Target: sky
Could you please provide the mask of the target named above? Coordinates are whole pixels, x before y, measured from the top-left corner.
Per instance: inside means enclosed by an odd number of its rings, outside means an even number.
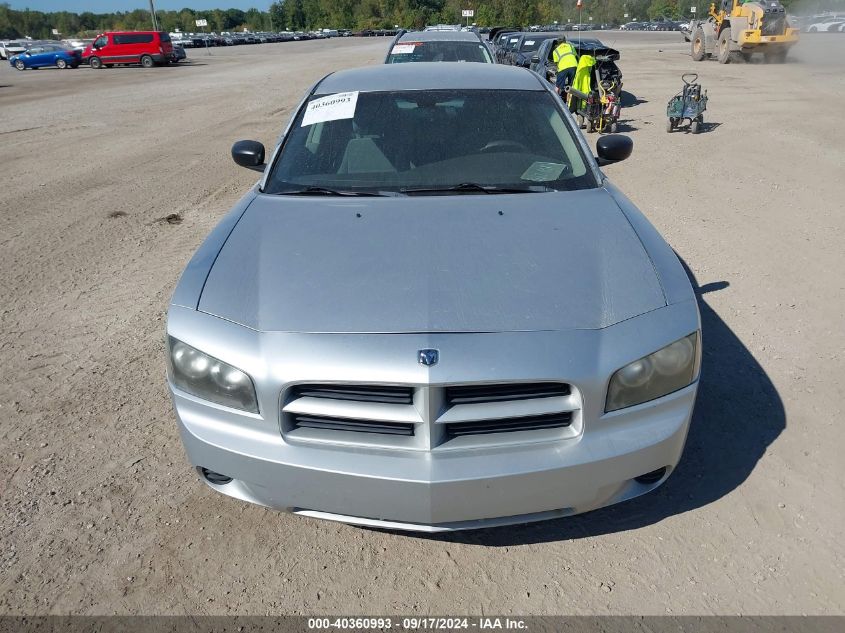
[[[136,9],[149,7],[149,0],[1,0],[9,4],[10,8],[18,10],[27,9],[48,12],[60,11],[104,13],[120,11],[130,11]],[[187,7],[195,9],[234,8],[245,10],[253,7],[263,10],[268,8],[273,0],[155,0],[156,9],[177,10]]]

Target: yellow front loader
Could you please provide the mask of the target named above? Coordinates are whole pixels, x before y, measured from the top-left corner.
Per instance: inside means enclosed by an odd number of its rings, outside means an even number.
[[[797,42],[799,29],[790,27],[783,4],[776,0],[720,0],[720,5],[711,4],[707,20],[694,21],[690,24],[692,55],[693,60],[700,61],[714,55],[720,63],[727,63],[738,58],[748,61],[754,53],[762,53],[768,63],[782,63],[785,59],[789,48]]]

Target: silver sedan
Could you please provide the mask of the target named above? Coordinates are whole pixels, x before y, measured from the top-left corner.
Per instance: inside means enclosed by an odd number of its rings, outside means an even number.
[[[261,172],[261,178],[211,233],[189,263],[173,295],[168,316],[168,380],[187,456],[210,487],[231,497],[299,514],[363,525],[432,532],[511,524],[572,515],[637,497],[663,484],[681,458],[696,395],[701,353],[700,320],[693,288],[675,254],[643,215],[604,175],[599,166],[626,158],[633,148],[629,137],[601,136],[595,158],[563,105],[547,83],[526,69],[482,64],[422,63],[371,67],[333,73],[317,83],[300,104],[267,162],[262,144],[240,140],[232,149],[236,163]]]

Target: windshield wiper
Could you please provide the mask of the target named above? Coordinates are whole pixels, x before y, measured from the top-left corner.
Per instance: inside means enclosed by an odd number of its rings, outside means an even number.
[[[329,188],[316,186],[311,186],[296,190],[285,190],[281,191],[276,195],[312,195],[335,196],[359,196],[378,197],[385,196],[384,193],[369,191],[337,190]]]
[[[409,195],[431,193],[477,193],[494,194],[517,193],[535,193],[539,190],[525,187],[521,188],[492,186],[483,185],[471,182],[466,182],[455,185],[443,187],[409,188],[399,190],[400,192]],[[544,190],[549,190],[545,187]]]

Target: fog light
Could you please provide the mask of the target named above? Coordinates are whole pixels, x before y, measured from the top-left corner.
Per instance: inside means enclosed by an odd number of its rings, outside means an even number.
[[[655,483],[659,481],[663,478],[665,474],[667,469],[666,467],[662,467],[662,468],[646,473],[635,478],[635,481],[642,484],[651,484]]]
[[[232,480],[232,478],[215,472],[210,470],[206,468],[201,468],[201,472],[204,478],[210,483],[216,485],[224,485],[230,483]]]

